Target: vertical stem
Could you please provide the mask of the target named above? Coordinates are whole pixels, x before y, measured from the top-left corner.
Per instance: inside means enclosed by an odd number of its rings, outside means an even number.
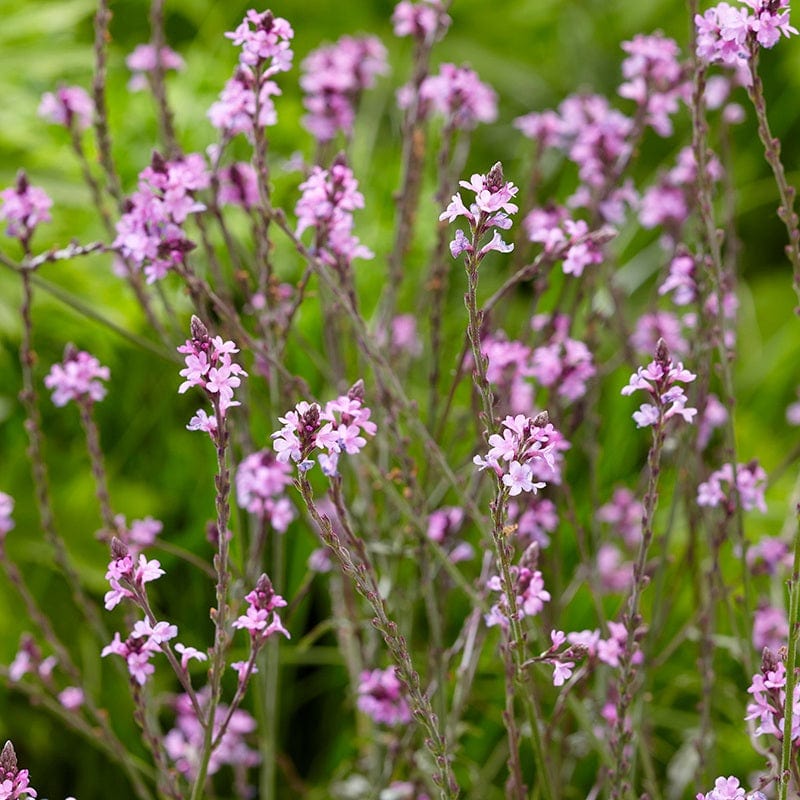
[[[793,757],[793,742],[791,734],[793,721],[793,711],[795,690],[797,683],[797,668],[798,642],[800,638],[800,518],[794,535],[794,553],[792,575],[789,584],[789,636],[787,657],[785,666],[786,674],[784,713],[784,733],[781,751],[781,772],[778,784],[778,800],[787,800]],[[798,516],[800,516],[800,508],[797,508]],[[800,790],[800,786],[796,786],[796,790]]]
[[[79,402],[80,417],[87,441],[87,448],[90,458],[92,474],[95,482],[95,492],[100,508],[103,523],[108,533],[112,535],[116,530],[116,523],[112,509],[99,433],[92,412],[92,400],[84,400]]]

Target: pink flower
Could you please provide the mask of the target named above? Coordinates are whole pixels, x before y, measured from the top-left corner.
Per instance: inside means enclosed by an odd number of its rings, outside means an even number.
[[[208,657],[206,653],[200,651],[193,647],[183,645],[182,643],[175,643],[175,649],[181,656],[181,667],[183,671],[187,671],[189,662],[192,658],[201,662],[207,661]]]
[[[84,351],[77,351],[73,345],[67,345],[62,363],[53,365],[44,380],[45,387],[53,391],[52,401],[57,406],[62,407],[72,400],[80,404],[90,404],[102,400],[107,392],[101,381],[109,381],[110,375],[109,367],[101,366],[97,358]]]
[[[413,3],[408,0],[402,0],[396,6],[392,15],[392,21],[395,35],[399,37],[410,36],[426,42],[431,43],[443,37],[452,20],[445,12],[441,0],[422,0],[422,2]]]
[[[0,548],[1,548],[6,536],[14,527],[14,522],[11,516],[14,506],[14,501],[12,497],[6,493],[0,492]]]
[[[61,87],[54,92],[48,92],[43,95],[38,111],[39,115],[53,123],[68,128],[74,127],[78,131],[82,131],[90,126],[94,109],[94,105],[92,100],[83,88],[77,87]]]
[[[738,502],[742,509],[749,510],[756,508],[763,513],[768,512],[764,496],[767,474],[756,460],[737,466],[735,479]],[[734,470],[732,464],[727,463],[710,475],[707,481],[700,484],[698,488],[697,503],[701,506],[715,507],[723,505],[728,513],[733,513],[735,501],[732,489],[734,482]]]
[[[241,47],[240,62],[253,67],[260,67],[267,62],[271,62],[264,72],[270,74],[287,71],[291,68],[293,56],[289,43],[295,34],[291,26],[284,18],[274,16],[270,10],[260,13],[250,9],[241,24],[232,32],[225,33],[226,38],[231,39],[234,45]]]
[[[365,671],[361,673],[358,691],[357,705],[360,710],[372,718],[376,723],[390,725],[408,724],[412,718],[410,709],[403,695],[403,690],[394,667],[390,667],[385,670],[376,669],[371,671]]]
[[[66,709],[71,711],[75,711],[83,705],[85,698],[83,690],[78,687],[67,687],[58,694],[59,703]]]
[[[234,628],[250,630],[252,639],[260,645],[270,636],[275,633],[282,633],[287,639],[291,638],[289,633],[283,626],[276,609],[286,606],[286,601],[279,595],[275,593],[270,580],[266,574],[262,574],[257,583],[256,588],[245,597],[249,605],[246,613],[238,617],[233,623]]]
[[[16,186],[0,191],[0,200],[4,201],[0,209],[0,219],[8,223],[6,234],[10,237],[19,239],[26,247],[37,226],[42,223],[52,221],[49,211],[53,202],[43,189],[29,185],[25,172],[19,171]]]
[[[133,92],[148,88],[147,73],[155,72],[159,65],[164,72],[171,70],[180,71],[185,68],[185,63],[182,57],[167,46],[163,46],[158,53],[152,44],[142,44],[137,46],[133,52],[126,57],[126,65],[133,74],[128,84],[128,89]]]

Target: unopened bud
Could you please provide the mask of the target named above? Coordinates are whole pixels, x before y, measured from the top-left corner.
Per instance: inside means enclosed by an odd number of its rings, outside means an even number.
[[[5,773],[11,773],[15,775],[18,771],[17,758],[13,745],[10,740],[7,740],[0,754],[0,774]]]
[[[115,560],[119,560],[128,555],[129,551],[127,546],[122,540],[115,536],[113,536],[111,542],[110,548],[112,557]]]
[[[204,341],[209,338],[208,330],[204,324],[196,315],[192,315],[190,326],[190,332],[193,340]]]

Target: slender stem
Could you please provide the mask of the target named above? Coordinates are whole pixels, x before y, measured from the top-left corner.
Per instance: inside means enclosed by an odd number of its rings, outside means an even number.
[[[794,551],[792,575],[789,584],[789,631],[788,650],[785,667],[786,678],[784,710],[784,733],[781,750],[781,771],[778,783],[778,800],[787,800],[790,777],[794,773],[796,783],[795,790],[800,792],[800,784],[796,780],[796,773],[790,772],[790,768],[797,766],[793,758],[794,744],[792,736],[785,733],[793,730],[793,713],[795,690],[797,683],[798,653],[798,641],[800,641],[800,518],[794,537]],[[797,508],[798,517],[800,517],[800,508]]]
[[[102,520],[108,534],[110,535],[116,532],[116,523],[112,509],[99,433],[92,412],[92,400],[83,400],[78,403],[80,412],[81,423],[86,436],[88,453],[90,458],[92,474],[95,482],[95,492],[100,507]]]

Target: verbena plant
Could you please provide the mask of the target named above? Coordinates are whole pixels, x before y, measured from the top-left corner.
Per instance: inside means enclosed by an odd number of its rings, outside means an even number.
[[[737,330],[739,249],[731,201],[729,128],[744,119],[746,96],[778,190],[795,292],[800,296],[800,230],[777,139],[771,134],[758,63],[761,52],[794,35],[786,0],[749,0],[702,10],[690,3],[693,37],[682,46],[658,32],[625,41],[618,98],[582,93],[514,121],[532,151],[526,171],[510,176],[499,161],[469,169],[471,131],[498,119],[497,93],[467,66],[433,63],[452,22],[444,1],[400,2],[391,17],[396,35],[412,40],[408,81],[397,90],[396,186],[389,245],[380,249],[365,235],[385,181],[365,191],[351,165],[361,101],[388,70],[386,50],[376,36],[345,36],[312,52],[300,65],[305,127],[316,143],[312,155],[275,151],[283,88],[293,79],[293,24],[272,12],[251,10],[228,38],[239,59],[207,117],[218,134],[203,153],[184,152],[168,90],[169,73],[185,65],[165,41],[163,1],[153,0],[150,41],[130,54],[131,90],[148,89],[155,103],[159,142],[133,182],[116,161],[107,92],[110,7],[101,1],[95,16],[94,75],[89,89],[60,85],[42,99],[40,115],[65,129],[104,235],[96,240],[38,249],[39,228],[57,211],[46,191],[24,172],[0,195],[8,242],[0,259],[21,283],[20,399],[39,528],[62,578],[56,603],[15,541],[14,498],[0,493],[0,561],[29,627],[2,679],[95,746],[120,775],[114,796],[161,797],[451,798],[696,797],[708,799],[800,795],[797,641],[800,622],[800,542],[791,506],[782,529],[769,536],[751,517],[766,510],[767,472],[737,440]],[[139,356],[168,362],[173,389],[162,392],[163,365],[114,373],[77,343],[65,342],[62,362],[39,366],[34,302],[63,261],[110,256],[121,292],[131,292],[147,324]],[[149,395],[148,380],[170,425],[185,427],[208,451],[180,461],[149,459],[147,480],[173,485],[175,468],[189,475],[175,504],[202,507],[211,518],[200,536],[176,516],[165,526],[146,503],[116,500],[125,469],[106,467],[107,439]],[[77,407],[101,528],[83,531],[79,553],[64,531],[48,472],[66,481],[46,423],[53,420],[45,389],[56,407]],[[37,796],[9,741],[0,755],[0,800]],[[685,136],[676,158],[643,181],[638,160],[652,140]],[[116,331],[113,308],[61,294],[66,304]],[[297,734],[319,747],[326,768],[295,764]],[[634,282],[649,286],[650,306],[643,310],[628,299]],[[190,394],[201,406],[185,415],[179,394]],[[336,741],[322,746],[310,718]]]

